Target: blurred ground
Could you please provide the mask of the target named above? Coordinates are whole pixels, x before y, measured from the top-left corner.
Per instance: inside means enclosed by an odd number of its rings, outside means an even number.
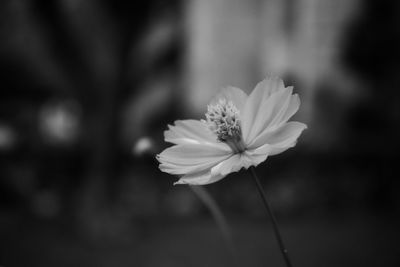
[[[16,266],[58,266],[62,267],[73,266],[100,267],[111,266],[115,267],[140,266],[190,267],[205,266],[233,266],[231,255],[227,249],[219,232],[212,220],[202,219],[170,219],[155,218],[139,223],[131,222],[136,231],[127,238],[127,242],[114,244],[111,242],[95,244],[81,239],[78,235],[66,232],[64,226],[58,222],[33,221],[28,224],[24,218],[9,218],[5,222],[3,217],[2,226],[0,236],[1,262],[3,266],[11,267]],[[370,267],[377,266],[394,267],[400,265],[400,247],[394,245],[400,237],[398,226],[399,220],[394,220],[386,215],[373,216],[359,215],[346,215],[340,219],[318,218],[297,219],[283,222],[281,226],[294,266],[300,267],[305,266],[311,267],[315,266],[336,267],[359,266]],[[270,224],[263,219],[252,220],[234,219],[230,218],[236,246],[237,266],[284,266],[275,241]]]

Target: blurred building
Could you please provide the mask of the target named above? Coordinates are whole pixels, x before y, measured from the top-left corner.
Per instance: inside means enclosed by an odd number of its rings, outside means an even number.
[[[200,113],[204,111],[204,106],[208,101],[221,87],[229,85],[240,87],[249,93],[254,87],[256,82],[264,78],[268,73],[288,78],[287,83],[295,85],[301,94],[302,102],[301,115],[309,124],[312,120],[312,109],[315,91],[322,88],[318,85],[322,82],[334,83],[340,94],[351,94],[347,92],[351,77],[343,70],[340,59],[340,53],[345,33],[344,29],[360,9],[360,1],[322,1],[308,0],[294,1],[290,0],[280,1],[262,1],[254,0],[245,2],[237,0],[199,1],[194,0],[186,3],[187,40],[188,44],[186,76],[188,91],[187,95],[188,101],[187,105],[188,109],[195,108],[195,112]]]

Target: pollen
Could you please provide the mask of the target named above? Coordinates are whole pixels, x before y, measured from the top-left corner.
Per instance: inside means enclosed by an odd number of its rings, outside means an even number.
[[[206,118],[206,122],[208,126],[216,135],[218,140],[222,142],[226,142],[230,146],[234,152],[240,152],[244,151],[244,145],[242,139],[241,125],[239,117],[239,111],[233,103],[232,101],[228,101],[222,98],[223,99],[219,99],[217,103],[212,105],[208,105],[207,109]]]

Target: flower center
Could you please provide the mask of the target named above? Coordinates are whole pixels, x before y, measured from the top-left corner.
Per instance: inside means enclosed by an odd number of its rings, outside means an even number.
[[[242,138],[241,126],[239,116],[239,110],[235,106],[232,101],[228,101],[222,98],[223,99],[219,99],[217,103],[213,105],[208,105],[207,109],[207,113],[205,115],[207,120],[206,122],[211,130],[216,134],[219,141],[227,143],[232,149],[236,153],[240,153],[244,151],[245,147]]]

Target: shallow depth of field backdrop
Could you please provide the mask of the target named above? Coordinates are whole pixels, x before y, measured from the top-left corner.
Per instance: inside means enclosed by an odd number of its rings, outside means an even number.
[[[398,155],[400,147],[400,1],[322,0],[202,0],[176,1],[4,0],[0,4],[0,266],[55,266],[116,267],[135,266],[162,267],[232,266],[232,259],[222,235],[207,209],[187,186],[172,186],[177,178],[159,171],[154,156],[168,146],[163,140],[163,130],[176,119],[202,118],[208,101],[222,86],[233,85],[248,92],[269,73],[279,75],[300,94],[302,105],[295,119],[309,124],[296,147],[282,154],[270,158],[258,167],[257,171],[273,205],[294,265],[300,267],[400,266],[399,225],[400,204]],[[231,227],[239,266],[284,266],[272,230],[250,175],[242,170],[206,188],[223,210]]]

